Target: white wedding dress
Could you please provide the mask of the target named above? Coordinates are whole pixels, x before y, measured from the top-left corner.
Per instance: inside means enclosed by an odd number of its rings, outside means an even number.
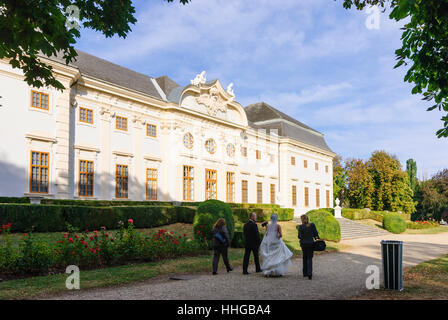
[[[278,219],[276,215],[272,215],[271,219],[271,223],[268,225],[266,234],[264,237],[260,247],[260,253],[263,261],[261,267],[265,276],[283,276],[291,263],[290,260],[293,254],[287,247],[281,238],[278,238],[278,228],[277,219]]]

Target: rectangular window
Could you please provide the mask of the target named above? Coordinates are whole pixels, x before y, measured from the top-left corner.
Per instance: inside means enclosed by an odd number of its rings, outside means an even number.
[[[318,171],[319,167],[319,165],[316,161],[315,166],[315,171]]]
[[[183,166],[183,200],[188,201],[193,201],[194,199],[194,167],[190,166]]]
[[[307,168],[307,160],[304,160],[304,168]]]
[[[320,206],[320,190],[318,189],[316,189],[316,208],[319,208]]]
[[[242,203],[248,203],[248,181],[246,180],[242,180]]]
[[[226,181],[226,201],[229,202],[234,202],[235,200],[235,174],[232,172],[227,172]]]
[[[41,92],[33,91],[32,92],[31,105],[32,107],[41,109],[45,110],[49,110],[49,95]]]
[[[206,169],[205,172],[205,196],[206,200],[213,199],[217,199],[217,171],[215,170]]]
[[[148,124],[147,125],[147,136],[153,137],[157,137],[157,127],[156,125]]]
[[[127,118],[122,117],[118,116],[116,118],[116,129],[120,130],[127,131]]]
[[[157,184],[158,178],[158,173],[157,169],[149,168],[147,168],[146,177],[146,199],[149,200],[157,200],[158,192],[158,188]]]
[[[260,150],[256,150],[256,159],[259,160],[261,159],[261,151]]]
[[[261,182],[257,182],[257,203],[261,203],[263,202],[262,193],[262,184]]]
[[[296,162],[295,159],[296,161],[295,157],[291,157],[291,165],[295,166]]]
[[[80,106],[79,117],[79,121],[91,124],[93,124],[93,110],[81,107]]]
[[[326,190],[326,208],[330,208],[330,191],[328,190]]]
[[[275,204],[275,184],[270,184],[270,196],[271,204]]]
[[[293,207],[297,206],[297,188],[294,184],[292,187],[292,205]]]
[[[329,172],[329,168],[327,164],[325,167],[325,172],[328,173]]]
[[[241,152],[243,157],[247,157],[247,147],[241,147]]]
[[[30,193],[48,193],[49,188],[48,183],[49,185],[49,153],[31,151],[31,157],[30,180]]]
[[[115,174],[116,184],[115,197],[118,198],[128,198],[128,166],[126,165],[118,165],[117,163],[116,168],[116,176]]]
[[[309,188],[307,187],[305,187],[304,192],[305,207],[309,207]]]
[[[79,163],[79,196],[82,197],[92,197],[94,194],[94,162],[92,161],[80,160]]]

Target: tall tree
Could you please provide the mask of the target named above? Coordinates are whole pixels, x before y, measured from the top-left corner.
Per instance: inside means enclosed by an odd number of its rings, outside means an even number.
[[[49,57],[60,53],[67,64],[74,61],[77,55],[74,46],[76,39],[80,37],[79,26],[103,33],[107,38],[116,35],[124,39],[131,30],[130,25],[135,23],[135,9],[132,4],[132,0],[34,0],[0,0],[0,59],[8,59],[13,68],[20,68],[24,73],[26,82],[31,86],[37,87],[46,86],[52,86],[59,89],[64,89],[63,85],[54,78],[51,66],[45,64],[39,58],[39,54]],[[184,5],[191,0],[178,0]],[[175,0],[165,0],[171,3]]]
[[[409,184],[411,188],[415,195],[418,183],[417,176],[417,166],[416,162],[412,159],[408,159],[406,163],[406,170],[408,177]]]
[[[346,196],[352,208],[371,208],[372,204],[372,195],[374,191],[374,185],[366,163],[361,159],[350,159],[346,161],[347,179],[347,191]]]
[[[368,162],[368,169],[373,181],[374,186],[373,201],[373,207],[377,210],[403,211],[407,213],[413,213],[415,210],[415,204],[412,198],[413,196],[413,192],[408,183],[407,174],[401,170],[401,165],[398,159],[384,151],[374,151],[371,156]]]
[[[427,111],[437,109],[447,112],[442,117],[443,127],[436,132],[438,137],[448,137],[448,71],[448,27],[448,0],[343,0],[343,6],[348,9],[354,6],[359,10],[363,10],[367,6],[377,5],[384,8],[388,4],[391,9],[390,18],[399,21],[410,21],[403,27],[402,46],[394,52],[398,61],[395,68],[411,64],[403,81],[415,84],[411,94],[423,94],[425,100],[435,102]]]

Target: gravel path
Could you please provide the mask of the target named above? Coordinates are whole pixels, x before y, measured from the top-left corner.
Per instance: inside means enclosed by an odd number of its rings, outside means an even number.
[[[254,299],[341,299],[360,294],[365,290],[365,282],[368,275],[365,272],[367,265],[377,265],[381,270],[380,243],[384,236],[341,241],[348,247],[339,252],[315,255],[314,264],[313,281],[301,276],[302,268],[300,259],[294,259],[292,265],[284,277],[276,278],[266,278],[262,275],[254,273],[244,276],[241,267],[228,274],[222,268],[216,277],[209,274],[198,274],[196,279],[181,281],[171,280],[164,278],[155,279],[124,286],[76,291],[71,291],[55,297],[47,297],[46,299],[192,299],[215,299],[224,300],[233,299],[244,300],[250,297]],[[448,253],[448,233],[430,235],[388,235],[386,240],[399,240],[404,241],[404,267],[411,266],[432,259]],[[252,261],[248,272],[254,272]]]

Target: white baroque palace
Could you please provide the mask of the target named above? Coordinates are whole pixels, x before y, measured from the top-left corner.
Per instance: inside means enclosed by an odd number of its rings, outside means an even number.
[[[93,199],[171,201],[201,201],[212,198],[229,202],[248,203],[277,203],[284,207],[294,208],[296,216],[316,207],[332,207],[332,160],[335,155],[327,145],[322,134],[263,102],[250,105],[244,108],[235,99],[232,82],[225,90],[219,80],[207,81],[205,71],[198,75],[186,86],[181,86],[166,76],[154,78],[141,74],[78,50],[77,62],[67,66],[58,58],[42,60],[53,66],[55,76],[66,88],[63,92],[52,88],[34,88],[27,85],[20,70],[14,69],[5,61],[0,61],[0,196],[75,199]]]

